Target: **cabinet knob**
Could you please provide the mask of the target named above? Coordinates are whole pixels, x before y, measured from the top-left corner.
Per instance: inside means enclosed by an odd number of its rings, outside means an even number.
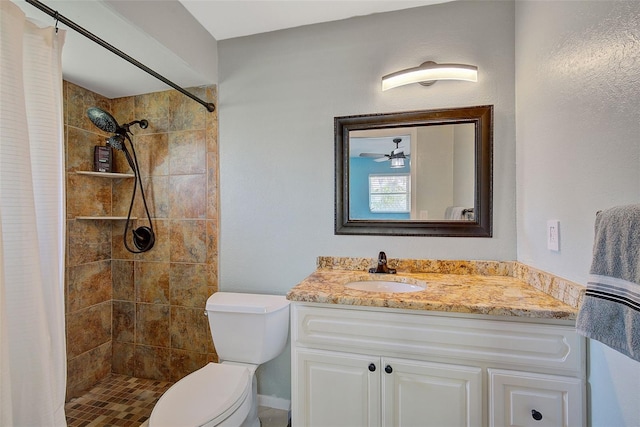
[[[543,417],[541,413],[538,411],[534,409],[531,411],[532,417],[533,419],[537,421],[543,420],[542,419]]]
[[[386,365],[385,370],[385,372],[389,374],[393,372],[393,370],[391,366],[390,365]]]
[[[376,369],[376,367],[374,363],[371,363],[368,367],[369,371],[374,372]]]

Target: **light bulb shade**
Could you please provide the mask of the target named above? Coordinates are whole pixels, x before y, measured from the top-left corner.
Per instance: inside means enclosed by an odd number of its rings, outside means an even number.
[[[420,83],[424,85],[430,85],[434,83],[438,80],[460,80],[477,82],[477,67],[472,65],[458,64],[438,64],[432,61],[428,61],[416,67],[403,70],[386,75],[382,77],[382,90],[384,91],[393,88],[413,83]]]
[[[394,158],[391,158],[390,161],[391,165],[389,166],[392,168],[404,168],[405,166],[405,158],[403,157],[398,157]]]

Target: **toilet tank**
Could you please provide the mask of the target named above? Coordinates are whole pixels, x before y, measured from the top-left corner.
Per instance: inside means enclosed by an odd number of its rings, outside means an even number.
[[[276,357],[284,350],[289,332],[289,302],[285,296],[241,293],[217,292],[208,298],[206,307],[211,333],[216,351],[221,361],[229,361],[247,363],[259,365]]]

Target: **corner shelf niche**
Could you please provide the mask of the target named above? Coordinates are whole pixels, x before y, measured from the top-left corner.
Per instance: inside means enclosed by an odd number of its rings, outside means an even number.
[[[86,175],[98,177],[114,179],[129,178],[133,178],[136,176],[131,173],[123,173],[105,172],[83,171],[76,171],[76,173],[82,175]]]
[[[131,173],[123,173],[105,172],[83,171],[76,171],[77,174],[112,179],[135,178],[135,175]],[[75,220],[125,220],[128,218],[125,216],[77,216]],[[131,217],[130,220],[136,220],[138,217]]]

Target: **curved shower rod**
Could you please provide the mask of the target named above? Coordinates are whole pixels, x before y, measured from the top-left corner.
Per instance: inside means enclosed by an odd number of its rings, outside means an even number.
[[[210,112],[215,111],[215,104],[204,101],[156,72],[128,55],[67,18],[60,14],[46,5],[37,0],[24,0],[28,3],[72,29],[115,54],[125,60],[139,68],[197,102],[204,106]]]

